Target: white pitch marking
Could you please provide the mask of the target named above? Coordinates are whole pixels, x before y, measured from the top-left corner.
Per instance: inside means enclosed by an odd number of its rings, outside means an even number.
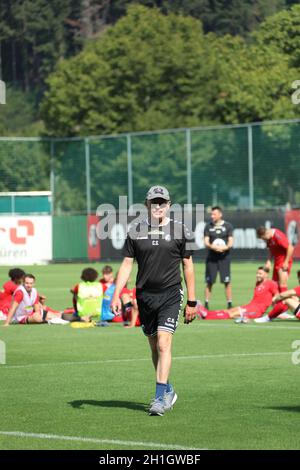
[[[150,442],[130,441],[104,439],[84,437],[70,436],[58,435],[52,434],[34,433],[30,433],[15,431],[0,431],[0,435],[5,436],[29,438],[51,440],[69,441],[76,442],[83,442],[99,444],[108,444],[124,446],[137,447],[151,447],[164,449],[189,450],[203,450],[205,449],[200,449],[185,447],[184,445],[170,444],[166,444]]]
[[[256,331],[273,331],[278,329],[291,330],[300,330],[300,324],[297,326],[277,326],[272,329],[270,324],[271,322],[263,324],[257,325],[246,324],[241,325],[237,325],[233,323],[227,324],[226,325],[218,323],[219,324],[214,324],[203,321],[200,325],[197,325],[196,329],[192,328],[189,332],[190,333],[198,332],[201,328],[205,327],[218,329],[228,329],[232,328],[237,330],[235,331],[246,331],[250,329],[256,329]],[[287,320],[294,323],[296,320]],[[278,322],[275,323],[278,325]],[[273,325],[274,327],[274,322]]]
[[[34,367],[43,367],[60,366],[83,365],[110,364],[114,363],[118,364],[120,363],[141,362],[145,362],[149,361],[149,358],[129,358],[127,359],[116,359],[92,361],[85,361],[46,363],[23,364],[17,365],[6,365],[0,366],[0,370],[14,369]],[[211,359],[215,359],[237,357],[266,357],[271,356],[290,355],[292,352],[259,352],[255,353],[238,353],[207,355],[174,356],[172,360],[192,360]]]

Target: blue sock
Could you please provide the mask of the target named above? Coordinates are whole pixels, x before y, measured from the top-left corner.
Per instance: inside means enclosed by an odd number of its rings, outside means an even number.
[[[172,391],[173,389],[173,387],[168,381],[167,386],[166,392],[168,393]]]
[[[156,386],[156,392],[155,397],[156,399],[159,398],[163,399],[165,393],[167,389],[167,384],[159,383],[157,381]]]

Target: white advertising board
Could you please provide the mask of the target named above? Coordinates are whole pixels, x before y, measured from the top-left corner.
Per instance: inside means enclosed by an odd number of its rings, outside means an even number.
[[[42,264],[52,260],[52,220],[51,216],[5,216],[0,218],[0,265],[11,265],[18,266],[36,264]]]

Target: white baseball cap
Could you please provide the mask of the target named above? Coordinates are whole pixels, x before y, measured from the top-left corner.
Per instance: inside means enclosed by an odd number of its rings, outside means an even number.
[[[147,200],[150,200],[158,198],[164,199],[167,201],[171,200],[170,199],[169,191],[163,186],[152,186],[148,191],[146,197]]]

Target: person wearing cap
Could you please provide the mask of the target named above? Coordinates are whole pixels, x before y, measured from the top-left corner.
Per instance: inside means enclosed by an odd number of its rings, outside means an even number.
[[[114,313],[118,314],[118,301],[121,290],[126,283],[130,275],[134,259],[138,262],[138,270],[136,284],[136,295],[142,329],[148,339],[152,355],[153,364],[156,371],[156,389],[155,396],[150,405],[149,414],[162,416],[164,412],[172,408],[177,399],[177,395],[173,387],[169,382],[169,375],[171,367],[171,356],[172,336],[177,327],[183,299],[183,291],[181,285],[180,266],[182,262],[184,276],[187,289],[187,304],[185,308],[185,322],[192,321],[196,315],[195,281],[192,254],[187,245],[188,239],[192,236],[184,224],[167,216],[171,203],[168,190],[162,186],[152,186],[147,193],[145,204],[147,208],[148,217],[132,225],[128,233],[124,247],[124,259],[119,270],[114,296],[110,307]]]

